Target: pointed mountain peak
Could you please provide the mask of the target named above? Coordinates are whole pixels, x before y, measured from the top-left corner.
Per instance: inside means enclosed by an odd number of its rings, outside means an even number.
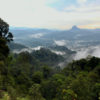
[[[79,30],[79,28],[75,25],[74,25],[71,30]]]

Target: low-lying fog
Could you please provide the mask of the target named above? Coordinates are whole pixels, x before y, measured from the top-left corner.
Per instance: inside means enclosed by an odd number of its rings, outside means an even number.
[[[20,51],[15,49],[13,52],[15,53],[19,53],[25,51],[31,52],[35,50],[40,50],[42,46],[44,48],[48,48],[52,51],[50,52],[56,53],[58,55],[64,56],[65,58],[65,62],[67,61],[78,60],[82,58],[87,58],[85,57],[91,56],[100,57],[100,38],[99,40],[100,34],[100,29],[81,29],[76,26],[75,26],[71,28],[73,29],[67,30],[56,30],[40,29],[22,29],[24,30],[16,29],[18,30],[11,29],[11,32],[14,33],[14,41],[20,44],[24,45],[29,48],[24,48],[21,50]],[[66,48],[70,49],[69,51],[70,53],[70,50],[77,52],[75,53],[70,56],[67,55],[68,52],[65,51],[67,50]],[[57,46],[62,46],[66,47],[63,51],[63,48],[58,49],[54,49],[48,47]],[[63,62],[59,64],[61,66],[65,63]]]
[[[75,55],[74,59],[77,60],[83,58],[85,58],[90,55],[91,56],[100,57],[100,46],[90,46],[92,47],[84,48],[83,48],[78,51],[77,52]]]
[[[61,62],[58,64],[62,69],[65,65],[66,67],[66,63],[67,64],[73,60],[78,60],[84,58],[88,58],[86,57],[91,56],[100,57],[100,45],[94,46],[87,46],[85,47],[81,45],[80,48],[78,46],[80,45],[79,44],[75,45],[75,47],[71,48],[70,46],[70,50],[76,51],[77,52],[69,56],[65,53],[67,52],[60,50],[62,51],[54,49],[50,48],[52,49],[49,48],[51,51],[52,52],[58,55],[60,55],[64,57],[65,57],[65,58],[64,62]],[[40,50],[42,48],[47,48],[43,46],[38,46],[36,47],[31,48],[33,47],[31,47],[22,49],[19,51],[20,50],[15,50],[12,52],[16,53],[20,53],[26,51],[30,53],[33,51]],[[61,40],[57,41],[59,40],[55,40],[53,45],[53,47],[55,43],[56,46],[61,46],[68,47],[67,44],[68,43],[64,40],[59,41]],[[76,49],[77,48],[79,49]]]
[[[69,48],[76,51],[76,53],[73,58],[74,60],[78,60],[82,58],[86,58],[87,56],[91,56],[100,57],[100,45],[96,46],[92,46],[88,47],[78,48],[78,50],[77,50],[73,48]],[[25,48],[19,51],[17,50],[12,51],[15,53],[19,53],[25,51],[32,52],[34,50],[39,50],[42,49],[40,48],[44,46],[37,46],[38,47],[30,48]],[[66,41],[64,40],[60,40],[62,41],[55,41],[55,44],[59,46],[66,46]],[[53,50],[51,49],[52,52],[57,54],[60,55],[65,55],[65,52],[56,50]],[[77,45],[78,45],[78,44],[77,43]]]

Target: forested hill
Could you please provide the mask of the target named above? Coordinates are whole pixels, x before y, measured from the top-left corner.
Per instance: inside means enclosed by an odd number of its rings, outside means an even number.
[[[24,52],[22,53],[26,52],[31,54],[30,55],[34,56],[34,58],[38,59],[40,61],[45,64],[49,66],[55,67],[60,66],[58,67],[63,67],[71,61],[73,60],[73,56],[77,53],[76,52],[71,50],[64,46],[57,46],[57,45],[45,47],[40,47],[42,46],[35,47],[33,48],[24,46],[24,45],[12,42],[8,44],[9,48],[10,48],[10,52],[13,53],[18,54]]]
[[[93,57],[89,57],[85,59],[82,59],[70,62],[64,69],[60,69],[60,67],[53,67],[53,64],[57,64],[57,61],[62,60],[63,60],[63,57],[51,52],[50,50],[46,49],[43,48],[37,51],[31,52],[33,53],[26,52],[22,52],[17,54],[11,53],[9,48],[8,45],[13,39],[13,35],[9,30],[9,25],[1,19],[0,20],[0,100],[100,100],[100,58]]]
[[[53,67],[48,66],[41,61],[34,58],[34,55],[33,57],[28,53],[21,53],[21,54],[9,56],[6,60],[6,62],[2,61],[0,61],[0,68],[1,74],[0,81],[1,79],[0,86],[0,90],[2,100],[5,100],[2,98],[8,97],[13,99],[10,100],[22,100],[23,98],[29,100],[34,100],[35,98],[38,100],[73,100],[73,98],[77,100],[77,99],[82,100],[99,100],[100,86],[100,59],[98,58],[93,57],[91,58],[83,59],[76,61],[74,61],[67,66],[63,69],[61,69],[58,67]]]
[[[11,51],[15,50],[19,50],[19,51],[26,48],[29,48],[25,46],[24,45],[12,42],[13,43],[8,43],[8,45]]]

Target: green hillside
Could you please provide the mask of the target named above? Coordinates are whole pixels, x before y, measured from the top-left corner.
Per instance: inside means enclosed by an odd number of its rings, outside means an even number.
[[[53,53],[49,50],[43,48],[37,51],[31,52],[33,53],[26,52],[22,52],[18,54],[14,54],[10,52],[8,45],[13,39],[13,35],[9,31],[9,25],[1,19],[0,20],[0,100],[100,100],[100,58],[92,57],[84,59],[73,61],[67,65],[64,69],[59,69],[61,68],[57,66],[58,61],[63,61],[63,57],[54,53]]]

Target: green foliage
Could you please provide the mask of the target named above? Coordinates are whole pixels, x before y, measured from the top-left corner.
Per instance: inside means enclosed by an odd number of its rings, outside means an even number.
[[[35,72],[32,76],[32,80],[36,83],[40,84],[42,82],[43,78],[43,73],[39,71]]]
[[[46,66],[44,66],[42,70],[43,70],[43,76],[45,79],[49,78],[52,74],[52,69],[50,67]]]
[[[13,37],[9,31],[9,26],[7,23],[0,19],[0,100],[100,100],[100,58],[93,57],[85,59],[74,61],[64,68],[64,69],[57,71],[57,67],[57,62],[62,60],[63,62],[63,58],[53,53],[48,50],[42,49],[38,51],[32,52],[34,53],[23,52],[19,54],[12,54],[8,56],[9,52],[9,49],[6,43],[11,41]],[[52,67],[50,67],[51,64]],[[53,67],[55,65],[56,67]]]
[[[42,48],[41,49],[33,52],[32,55],[41,62],[49,66],[53,66],[60,62],[61,61],[65,60],[64,59],[63,57],[52,52],[48,49]]]
[[[76,95],[73,90],[69,89],[68,90],[64,89],[63,88],[62,95],[62,100],[76,100],[77,97],[77,93]]]
[[[10,100],[17,100],[17,96],[16,89],[15,90],[12,86],[8,86],[7,88],[8,94],[10,98]]]
[[[13,36],[11,32],[9,32],[9,25],[0,18],[0,40],[1,38],[8,42],[12,41],[13,40]]]
[[[40,90],[40,84],[33,84],[31,88],[30,87],[29,92],[30,100],[45,100],[42,96]]]
[[[100,71],[99,73],[100,67],[100,60],[99,58],[95,58],[95,64],[94,67],[91,68],[91,59],[94,59],[94,58],[78,60],[71,63],[66,67],[63,69],[58,73],[55,70],[57,69],[48,66],[42,65],[28,53],[26,52],[21,54],[13,55],[13,54],[9,56],[6,60],[7,61],[0,61],[0,89],[4,91],[7,91],[8,95],[8,97],[12,100],[25,100],[23,99],[30,100],[100,100],[97,98],[100,98],[100,77]],[[7,77],[5,73],[7,69]],[[7,65],[9,67],[4,67]]]
[[[0,98],[0,100],[10,100],[10,98],[8,94],[9,93],[3,92],[3,96],[4,97]]]
[[[52,100],[55,96],[56,92],[57,94],[57,88],[56,90],[57,87],[55,82],[50,80],[51,81],[47,80],[49,81],[43,81],[41,85],[41,92],[44,98],[46,98],[46,100]]]
[[[7,45],[7,42],[4,38],[0,37],[0,60],[4,60],[4,58],[8,56],[9,52],[9,49]]]

